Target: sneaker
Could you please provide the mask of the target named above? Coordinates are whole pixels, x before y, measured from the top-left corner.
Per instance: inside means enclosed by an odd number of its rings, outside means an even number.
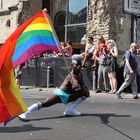
[[[117,95],[118,99],[123,99],[121,95],[121,93],[116,93],[118,92],[114,93]]]
[[[98,89],[94,92],[96,93],[100,93],[101,91],[102,90]]]
[[[75,116],[80,116],[82,114],[80,112],[74,109],[70,110],[68,110],[63,113],[64,115]]]
[[[102,92],[104,93],[109,93],[109,90],[105,90],[105,91]]]
[[[27,114],[25,113],[22,114],[17,117],[22,121],[27,121]]]
[[[133,98],[134,99],[138,99],[139,98],[138,95],[134,95]]]

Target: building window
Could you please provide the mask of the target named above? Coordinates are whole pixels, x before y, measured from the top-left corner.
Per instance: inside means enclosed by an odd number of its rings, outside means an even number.
[[[68,26],[67,29],[67,40],[70,40],[75,43],[80,43],[82,38],[86,32],[86,26],[80,25],[82,26],[79,25],[77,26]]]
[[[73,24],[82,23],[86,23],[87,13],[87,0],[76,0],[78,1],[74,0],[68,0],[67,7],[67,18],[68,16],[67,20],[67,24]]]
[[[58,37],[60,41],[64,41],[65,39],[65,26],[64,28],[65,24],[65,19],[66,13],[63,11],[61,11],[57,13],[54,20],[54,26]]]
[[[67,5],[66,10],[67,8],[66,14],[67,12],[66,16],[65,35],[65,41],[68,40],[69,40],[75,43],[79,43],[81,42],[81,38],[86,34],[86,30],[87,14],[87,0],[77,0],[79,1],[73,0],[67,0]]]
[[[60,41],[64,41],[66,42],[68,40],[72,41],[74,43],[80,43],[82,38],[86,33],[87,17],[87,10],[88,0],[66,0],[66,7],[63,12],[63,14],[61,11],[57,13],[54,20],[55,26],[56,31],[59,39]]]
[[[6,25],[8,27],[12,26],[11,25],[11,24],[10,20],[7,20]]]

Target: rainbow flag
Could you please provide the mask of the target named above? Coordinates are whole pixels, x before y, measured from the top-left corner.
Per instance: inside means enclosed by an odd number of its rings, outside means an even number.
[[[31,18],[24,23],[18,28],[16,30],[6,41],[0,49],[0,123],[4,122],[4,124],[5,124],[20,114],[26,111],[27,109],[25,104],[23,100],[22,99],[21,94],[16,83],[13,72],[14,66],[16,66],[23,63],[32,57],[41,53],[48,50],[57,51],[59,51],[59,46],[52,27],[50,23],[49,18],[45,13],[43,10],[36,15]]]
[[[0,123],[3,123],[4,121],[4,125],[6,125],[8,121],[14,118],[20,114],[26,111],[27,109],[25,104],[23,100],[22,99],[21,94],[16,84],[13,71],[13,66],[12,59],[9,58],[12,58],[12,53],[11,53],[13,49],[12,50],[11,46],[6,43],[7,44],[4,44],[0,50],[0,57],[1,55],[0,62],[0,97]],[[2,61],[4,60],[4,62],[2,65]]]
[[[26,22],[19,28],[17,30],[14,35],[16,40],[15,45],[14,43],[15,49],[14,54],[12,58],[12,59],[14,66],[14,67],[19,64],[23,63],[28,60],[34,56],[41,54],[46,51],[50,50],[58,52],[60,52],[60,49],[59,44],[56,38],[56,36],[51,23],[49,19],[49,16],[43,11],[37,14],[37,15],[30,19]]]

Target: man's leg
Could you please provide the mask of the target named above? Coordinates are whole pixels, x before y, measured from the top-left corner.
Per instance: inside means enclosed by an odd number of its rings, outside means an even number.
[[[123,84],[121,86],[116,93],[118,97],[118,98],[122,98],[121,95],[121,94],[124,90],[126,88],[129,86],[133,78],[133,74],[126,74],[125,76],[125,80]]]
[[[133,78],[131,82],[131,87],[133,95],[134,100],[135,99],[138,99],[138,93],[137,80],[137,74],[135,72]]]
[[[24,114],[19,115],[19,118],[22,120],[26,120],[28,116],[28,114],[32,113],[33,112],[41,109],[42,108],[51,106],[57,103],[61,103],[61,99],[59,98],[60,97],[54,94],[50,94],[50,97],[49,95],[45,102],[41,103],[42,102],[35,103],[29,107],[28,108],[27,112],[23,113]]]
[[[65,115],[72,115],[77,116],[82,114],[80,112],[76,110],[76,107],[84,101],[87,97],[83,96],[81,97],[80,97],[76,100],[68,104],[65,109],[64,114]]]
[[[37,102],[39,103],[35,103],[29,107],[28,106],[28,110],[24,113],[18,116],[21,120],[26,120],[28,114],[34,111],[40,110],[42,107],[42,106],[41,102]]]

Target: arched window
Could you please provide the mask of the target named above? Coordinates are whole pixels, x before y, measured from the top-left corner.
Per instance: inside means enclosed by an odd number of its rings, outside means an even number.
[[[64,41],[65,39],[65,25],[64,27],[65,23],[65,17],[66,15],[64,11],[61,11],[57,13],[54,19],[54,27],[58,36],[58,37],[60,41]]]

